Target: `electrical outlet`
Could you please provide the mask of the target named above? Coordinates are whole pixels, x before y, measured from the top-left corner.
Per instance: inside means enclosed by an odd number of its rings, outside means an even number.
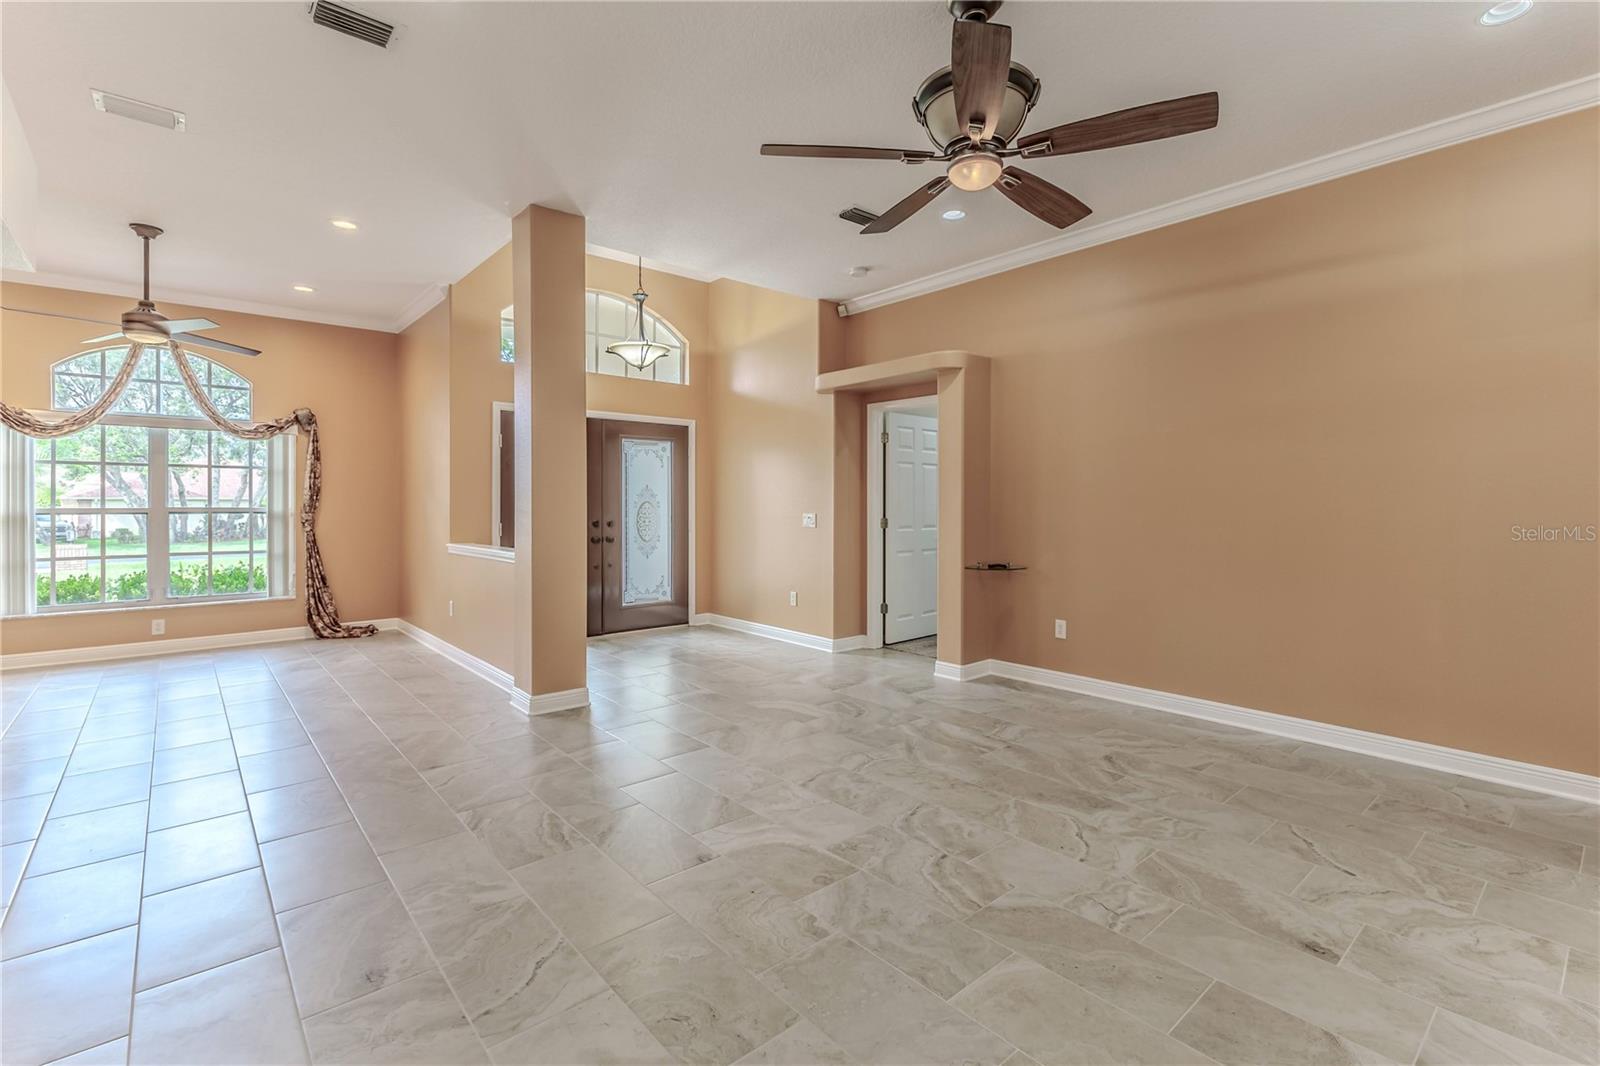
[[[164,635],[165,631],[165,619],[153,619],[151,622],[151,635]]]
[[[817,513],[807,512],[802,514],[802,526],[805,528],[817,528]]]
[[[794,590],[789,590],[789,605],[792,607],[797,605],[797,592]]]
[[[454,612],[453,607],[453,599],[447,601],[447,613],[449,617],[453,617]]]
[[[1054,636],[1058,639],[1066,639],[1067,633],[1067,625],[1065,619],[1056,619],[1054,623]]]

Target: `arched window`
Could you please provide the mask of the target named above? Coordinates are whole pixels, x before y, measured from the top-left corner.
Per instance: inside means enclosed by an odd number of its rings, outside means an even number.
[[[687,340],[665,320],[646,307],[644,314],[644,332],[646,339],[669,347],[673,351],[642,371],[634,370],[618,357],[607,354],[606,348],[615,342],[635,338],[639,333],[632,299],[604,291],[587,290],[585,300],[585,364],[587,372],[681,384],[687,383]],[[501,313],[501,361],[509,363],[515,361],[513,308],[507,307]]]
[[[188,393],[171,352],[164,348],[147,348],[126,391],[111,411],[115,414],[134,414],[200,418],[201,413]],[[92,350],[59,362],[52,367],[52,406],[57,411],[81,410],[97,400],[121,368],[129,350],[124,346]],[[248,421],[251,417],[251,387],[248,380],[209,359],[189,353],[188,358],[195,374],[220,412],[234,421]]]
[[[33,570],[33,596],[16,603],[10,576],[5,583],[7,612],[51,612],[291,595],[293,582],[294,446],[290,434],[259,442],[241,439],[213,428],[196,407],[168,348],[147,348],[124,394],[100,422],[76,433],[5,450],[24,465],[13,475],[32,480],[32,550],[12,528],[0,552],[7,570],[16,558]],[[51,367],[52,406],[59,411],[83,410],[99,398],[123,366],[130,349],[125,345],[84,351]],[[227,418],[245,422],[252,418],[251,382],[208,358],[189,355],[192,369],[212,402]]]
[[[606,354],[606,346],[638,336],[638,326],[634,316],[635,305],[630,298],[604,291],[590,290],[586,294],[586,369],[590,372],[682,384],[687,380],[687,342],[673,327],[646,307],[644,311],[644,335],[647,340],[668,346],[673,351],[642,371],[635,370],[617,356]]]

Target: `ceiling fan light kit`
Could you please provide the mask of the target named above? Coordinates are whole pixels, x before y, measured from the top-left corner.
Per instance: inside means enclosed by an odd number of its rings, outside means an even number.
[[[951,186],[971,193],[994,187],[1015,204],[1056,228],[1066,228],[1092,213],[1082,201],[1044,179],[1005,163],[1009,158],[1040,158],[1136,144],[1210,129],[1218,125],[1218,94],[1209,92],[1117,111],[1017,138],[1040,95],[1041,83],[1026,67],[1011,61],[1011,27],[992,22],[1001,0],[947,0],[953,18],[951,64],[926,78],[912,99],[913,115],[939,151],[803,144],[762,144],[763,156],[891,160],[913,165],[930,162],[945,164],[945,176],[929,182],[861,228],[861,234],[876,234],[892,230]]]
[[[258,350],[202,336],[197,331],[219,328],[217,323],[205,318],[170,320],[159,312],[150,297],[150,243],[164,232],[161,228],[145,223],[134,222],[128,225],[143,242],[143,294],[136,307],[121,315],[120,331],[85,340],[83,344],[96,344],[121,339],[125,339],[147,345],[162,346],[176,340],[195,346],[251,357],[261,354]]]

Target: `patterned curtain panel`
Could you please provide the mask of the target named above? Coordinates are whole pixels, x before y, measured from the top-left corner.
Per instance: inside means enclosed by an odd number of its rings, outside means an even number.
[[[223,432],[248,440],[267,440],[297,427],[307,434],[308,455],[300,521],[304,537],[306,560],[306,605],[308,626],[317,637],[325,639],[369,636],[376,632],[376,626],[342,624],[320,554],[315,527],[321,492],[320,445],[316,415],[304,407],[289,415],[268,422],[234,423],[221,414],[199,382],[181,346],[174,341],[168,345],[190,395],[207,420]],[[71,415],[49,421],[0,400],[0,421],[15,431],[39,440],[70,435],[95,424],[114,406],[128,386],[145,346],[135,342],[115,379],[95,403]]]

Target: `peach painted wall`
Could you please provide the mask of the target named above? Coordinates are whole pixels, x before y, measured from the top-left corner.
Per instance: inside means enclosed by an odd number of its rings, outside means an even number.
[[[1600,130],[1590,109],[849,317],[845,329],[849,365],[956,346],[992,357],[992,550],[1032,569],[992,582],[993,657],[1568,769],[1600,771],[1600,565],[1595,542],[1519,540],[1514,528],[1600,524]],[[1069,640],[1052,639],[1055,617],[1068,619]]]
[[[442,384],[449,392],[450,539],[459,543],[490,543],[493,464],[491,427],[492,403],[512,401],[512,365],[499,362],[499,312],[512,302],[511,248],[508,244],[450,288],[448,379]],[[588,410],[696,421],[697,465],[697,607],[708,601],[710,564],[710,434],[707,376],[695,373],[714,359],[710,341],[708,284],[693,279],[647,269],[644,276],[649,308],[672,324],[689,343],[691,377],[687,386],[595,374],[586,375],[586,405]],[[586,255],[586,287],[628,296],[638,282],[634,266],[605,258]]]
[[[451,452],[445,443],[451,406],[451,306],[448,297],[399,335],[399,399],[402,424],[407,428],[400,438],[400,463],[404,485],[399,617],[509,673],[513,664],[513,601],[510,590],[513,567],[510,563],[447,554],[450,518]]]
[[[462,543],[492,544],[492,486],[496,474],[493,457],[493,403],[512,401],[513,365],[500,360],[500,314],[512,301],[512,247],[508,244],[449,288],[449,379],[447,383],[449,423],[449,523],[451,540]]]
[[[835,438],[833,398],[815,393],[821,337],[819,302],[723,279],[710,285],[710,318],[716,356],[710,376],[712,419],[717,441],[713,462],[715,492],[712,606],[700,608],[731,617],[824,636],[835,634],[833,573]],[[803,512],[817,513],[817,528],[802,528]],[[789,606],[789,590],[797,593],[797,606]]]
[[[394,578],[400,559],[400,472],[390,457],[402,424],[397,413],[396,338],[390,334],[198,307],[162,304],[169,317],[206,316],[221,324],[216,335],[264,350],[256,359],[203,353],[251,380],[256,417],[277,417],[304,405],[318,413],[322,441],[324,489],[317,533],[342,616],[348,620],[393,617],[399,612],[399,594]],[[161,643],[149,633],[152,616],[166,619],[166,639],[304,626],[303,564],[300,560],[295,600],[172,607],[165,610],[60,614],[0,622],[0,646],[6,654],[144,641]],[[0,396],[10,403],[37,409],[49,408],[49,365],[80,350],[83,337],[106,331],[85,322],[0,311]],[[7,305],[114,322],[134,301],[128,298],[12,283],[0,284],[0,299]],[[295,476],[304,474],[303,445]]]
[[[406,486],[439,486],[435,492],[413,490],[407,495],[401,617],[506,671],[513,668],[514,603],[510,590],[511,564],[446,553],[446,543],[488,543],[493,468],[490,423],[493,402],[512,400],[512,365],[498,362],[500,311],[512,301],[512,261],[509,243],[450,288],[447,300],[408,328],[399,338],[403,423],[416,428],[417,445],[405,454]],[[686,386],[586,374],[587,409],[696,421],[696,607],[704,612],[710,599],[712,478],[708,370],[713,358],[709,323],[708,284],[648,269],[644,274],[651,306],[684,335],[690,344],[690,383]],[[586,286],[625,295],[633,291],[637,275],[627,264],[592,256],[586,258]]]

